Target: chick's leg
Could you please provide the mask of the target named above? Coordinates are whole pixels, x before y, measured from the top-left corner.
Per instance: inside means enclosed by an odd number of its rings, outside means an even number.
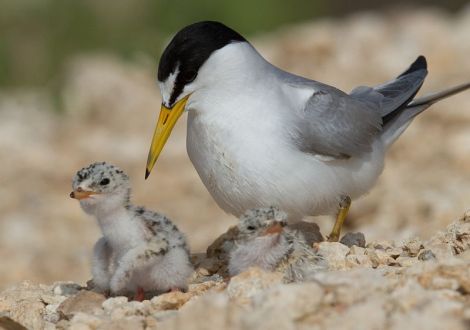
[[[136,301],[138,301],[143,302],[141,301],[145,300],[145,292],[143,288],[139,287],[138,286],[137,291],[133,299]]]
[[[339,204],[339,208],[335,223],[333,228],[329,236],[328,237],[328,241],[331,242],[337,242],[339,239],[341,230],[344,222],[347,216],[351,203],[351,198],[348,196],[342,196]]]
[[[111,248],[108,243],[104,237],[101,237],[95,244],[93,252],[92,266],[92,270],[93,282],[95,288],[99,291],[105,293],[109,291],[110,285],[111,274],[110,269],[109,270],[112,256],[112,252]]]
[[[113,294],[123,294],[128,289],[129,282],[135,270],[153,264],[163,257],[168,249],[168,242],[165,240],[151,240],[140,245],[130,250],[119,260],[117,268],[111,279],[111,283],[110,287]],[[138,292],[141,288],[137,287]]]

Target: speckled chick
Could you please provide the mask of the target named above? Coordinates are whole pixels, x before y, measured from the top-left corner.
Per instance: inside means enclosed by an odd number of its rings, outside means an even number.
[[[96,289],[106,292],[110,291],[112,295],[134,295],[135,300],[142,300],[146,292],[157,293],[178,289],[186,290],[188,278],[193,272],[189,257],[189,250],[184,236],[172,222],[164,216],[141,207],[133,206],[130,202],[130,196],[131,190],[128,176],[118,167],[104,162],[91,164],[77,172],[73,179],[71,197],[79,200],[80,205],[85,212],[95,217],[103,235],[95,244],[92,263],[93,282]]]
[[[229,265],[229,272],[232,276],[237,274],[252,266],[257,266],[268,271],[283,272],[285,282],[290,282],[305,281],[313,278],[314,274],[327,268],[327,263],[325,259],[311,248],[307,243],[304,237],[300,232],[292,230],[287,227],[287,214],[274,207],[267,208],[253,209],[246,212],[240,219],[238,226],[239,232],[235,242],[235,248],[230,252]]]

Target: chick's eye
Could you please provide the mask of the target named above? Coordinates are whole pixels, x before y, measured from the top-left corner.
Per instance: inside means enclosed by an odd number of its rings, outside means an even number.
[[[107,178],[105,178],[100,181],[100,185],[105,185],[109,184],[110,180]]]
[[[251,231],[255,230],[256,228],[253,226],[248,226],[247,229]]]

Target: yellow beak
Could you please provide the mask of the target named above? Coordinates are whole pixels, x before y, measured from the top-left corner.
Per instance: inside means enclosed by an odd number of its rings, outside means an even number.
[[[189,95],[174,104],[172,108],[167,108],[162,104],[158,120],[151,144],[148,156],[146,170],[145,178],[147,179],[155,164],[177,121],[184,111],[185,106],[189,97]]]

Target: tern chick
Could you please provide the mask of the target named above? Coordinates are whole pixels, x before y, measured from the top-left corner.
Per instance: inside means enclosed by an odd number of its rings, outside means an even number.
[[[287,228],[287,214],[274,207],[248,210],[241,218],[238,227],[239,233],[236,239],[236,247],[230,252],[229,267],[229,272],[232,276],[237,274],[252,266],[257,266],[268,271],[275,271],[284,273],[284,282],[294,282],[308,280],[316,273],[327,268],[327,262],[322,256],[318,254],[309,246],[301,233]]]
[[[92,164],[78,171],[74,177],[72,185],[73,191],[70,196],[80,201],[80,205],[85,212],[95,217],[103,235],[95,244],[92,265],[93,282],[96,289],[105,292],[109,291],[115,295],[134,295],[135,300],[143,300],[146,292],[164,292],[177,289],[185,290],[187,286],[187,281],[193,270],[190,263],[188,246],[185,237],[171,221],[164,216],[141,207],[133,206],[130,202],[130,196],[131,190],[128,176],[119,168],[113,165],[103,162]]]

